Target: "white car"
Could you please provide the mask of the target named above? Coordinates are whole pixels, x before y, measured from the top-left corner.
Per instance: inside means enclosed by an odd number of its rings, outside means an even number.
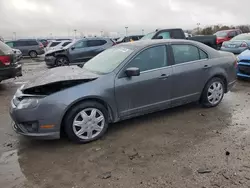
[[[72,42],[73,41],[66,40],[64,41],[50,41],[46,48],[47,53],[48,52],[53,50],[62,48],[66,46]]]

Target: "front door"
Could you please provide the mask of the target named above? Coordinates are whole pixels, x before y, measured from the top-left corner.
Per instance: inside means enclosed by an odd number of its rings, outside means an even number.
[[[115,81],[115,93],[118,110],[121,120],[129,117],[151,112],[166,108],[170,105],[171,91],[171,81],[172,67],[168,65],[167,55],[166,50],[166,46],[162,45],[148,48],[139,53],[139,54],[128,63],[122,71],[123,74],[127,68],[131,67],[135,67],[139,68],[141,72],[139,76],[128,77],[124,74],[123,76],[118,76]]]
[[[199,100],[202,91],[205,84],[207,70],[206,72],[206,64],[208,57],[206,53],[200,49],[195,46],[188,44],[172,44],[173,58],[174,63],[173,64],[173,73],[172,77],[174,85],[174,88],[172,92],[172,105],[175,106]]]
[[[88,46],[87,45],[87,40],[82,40],[80,41],[75,44],[74,44],[73,48],[68,49],[70,50],[69,55],[70,53],[70,62],[75,63],[79,63],[86,62],[89,56],[90,50]]]

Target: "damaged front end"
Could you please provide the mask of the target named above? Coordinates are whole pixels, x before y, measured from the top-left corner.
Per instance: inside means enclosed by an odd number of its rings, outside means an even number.
[[[60,91],[68,88],[73,87],[77,85],[81,84],[85,82],[91,81],[90,79],[86,80],[86,79],[82,80],[69,80],[63,81],[47,84],[45,85],[37,86],[23,90],[24,95],[25,94],[32,95],[39,95],[46,96]]]
[[[63,90],[69,88],[88,82],[97,79],[99,76],[84,69],[77,66],[70,67],[60,67],[46,71],[29,82],[18,89],[12,101],[14,108],[34,108],[38,104],[40,99],[52,94]]]

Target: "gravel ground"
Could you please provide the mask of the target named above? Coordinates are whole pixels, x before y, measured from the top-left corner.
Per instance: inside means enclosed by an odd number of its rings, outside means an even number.
[[[223,101],[217,108],[205,109],[196,104],[192,104],[113,124],[104,138],[95,142],[83,145],[75,145],[65,138],[53,141],[41,141],[31,140],[15,134],[11,127],[11,120],[8,114],[10,100],[16,89],[30,78],[47,69],[42,59],[35,60],[24,59],[24,76],[16,79],[7,80],[0,84],[0,94],[1,98],[0,115],[1,122],[0,131],[0,187],[7,188],[54,188],[58,187],[65,188],[117,187],[128,188],[160,187],[165,188],[215,188],[219,187],[224,188],[250,188],[250,182],[250,90],[250,81],[238,81],[234,89],[226,95]]]

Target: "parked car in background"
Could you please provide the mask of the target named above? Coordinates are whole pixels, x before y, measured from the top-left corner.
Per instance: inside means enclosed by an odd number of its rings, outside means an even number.
[[[16,93],[11,102],[11,106],[10,114],[15,123],[14,128],[18,133],[26,136],[55,139],[60,137],[60,132],[64,130],[69,138],[75,142],[86,143],[100,138],[107,130],[109,123],[115,122],[141,115],[150,113],[196,101],[200,101],[205,107],[214,107],[218,105],[223,98],[224,94],[230,90],[234,84],[236,79],[236,57],[230,53],[217,51],[201,43],[187,40],[146,40],[120,44],[106,50],[87,62],[83,68],[76,66],[66,67],[62,67],[51,69],[41,76],[22,86]]]
[[[3,80],[20,76],[22,76],[22,65],[19,63],[18,62],[15,55],[13,51],[9,46],[4,43],[0,41],[0,82]]]
[[[49,43],[48,40],[44,39],[38,39],[38,41],[42,43],[44,47],[47,47],[48,43]]]
[[[119,44],[125,42],[135,41],[139,40],[144,36],[142,35],[132,35],[128,36],[121,37],[115,41],[117,42],[115,43]]]
[[[221,49],[222,51],[226,51],[231,52],[237,54],[239,54],[246,50],[250,48],[250,33],[244,33],[246,34],[242,34],[238,35],[230,40],[230,41],[223,42]]]
[[[18,49],[22,52],[23,56],[31,56],[29,57],[34,58],[45,53],[44,47],[42,43],[36,40],[32,39],[22,39],[14,41],[9,41],[5,43],[12,48]]]
[[[250,78],[250,50],[246,50],[240,54],[237,58],[238,63],[237,66],[237,74],[238,78]]]
[[[77,40],[66,46],[61,49],[56,49],[45,54],[45,61],[48,67],[49,66],[62,66],[72,64],[82,64],[86,62],[98,54],[116,44],[111,39],[107,38],[100,38],[94,37],[96,38],[85,38]]]
[[[21,60],[23,56],[22,57],[22,52],[18,49],[12,49],[14,53],[17,60],[18,61],[20,61]]]
[[[69,41],[68,40],[64,41],[50,41],[46,48],[45,48],[47,52],[52,51],[50,50],[60,49],[66,46],[72,42],[73,41]]]
[[[232,38],[240,34],[242,34],[242,31],[239,29],[231,29],[229,30],[223,30],[219,31],[214,34],[215,35],[217,36],[217,41],[218,49],[220,49],[223,43],[223,42],[231,40]]]
[[[215,49],[217,49],[216,38],[217,37],[212,35],[202,36],[197,36],[189,37],[187,38],[183,30],[179,28],[174,28],[170,29],[164,29],[158,30],[158,29],[154,32],[152,32],[146,35],[139,40],[159,39],[184,39],[196,41],[203,43]]]

